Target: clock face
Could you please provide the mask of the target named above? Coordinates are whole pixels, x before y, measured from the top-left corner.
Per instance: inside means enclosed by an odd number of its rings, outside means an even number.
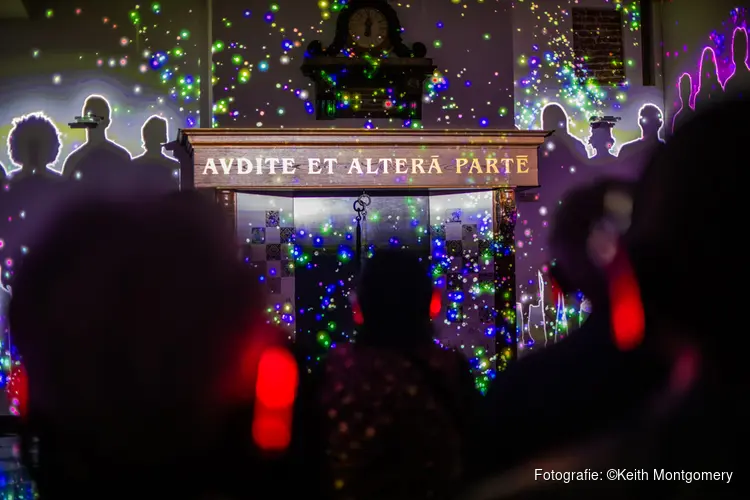
[[[353,42],[358,48],[365,49],[375,49],[385,45],[389,40],[388,32],[389,28],[388,21],[385,15],[375,8],[363,8],[354,12],[349,19],[348,29]]]

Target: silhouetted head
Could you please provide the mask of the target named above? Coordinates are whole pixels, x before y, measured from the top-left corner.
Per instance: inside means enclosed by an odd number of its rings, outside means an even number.
[[[549,131],[554,130],[557,135],[568,134],[568,117],[564,109],[559,104],[553,103],[546,106],[542,112],[541,121],[542,130],[547,130]]]
[[[709,91],[713,80],[718,80],[718,71],[716,61],[716,52],[710,47],[708,47],[703,50],[700,66],[701,86],[701,90]],[[704,87],[705,85],[710,85]]]
[[[639,115],[639,125],[641,129],[643,138],[649,138],[658,139],[659,133],[663,124],[663,117],[660,109],[656,105],[647,104],[641,108]]]
[[[727,354],[734,349],[726,348],[724,334],[731,336],[734,332],[735,314],[741,314],[745,300],[742,293],[733,292],[741,283],[738,272],[745,267],[744,246],[724,236],[742,226],[747,208],[743,182],[738,174],[746,166],[746,153],[740,145],[747,141],[745,118],[750,111],[750,103],[745,101],[723,103],[700,114],[680,128],[651,161],[638,184],[634,199],[632,225],[628,238],[634,266],[639,277],[648,322],[668,323],[674,332],[691,335],[707,348]],[[689,311],[699,303],[696,294],[705,297],[705,304],[715,304],[730,313]],[[706,289],[701,287],[698,283],[706,283]]]
[[[415,253],[404,250],[377,250],[371,259],[366,261],[356,291],[356,296],[364,318],[365,330],[360,338],[362,343],[389,346],[410,345],[429,342],[431,338],[430,323],[430,305],[432,294],[432,283],[426,267]]]
[[[687,72],[680,77],[678,89],[679,93],[679,97],[683,107],[687,107],[690,106],[693,89],[692,78]]]
[[[612,134],[612,125],[603,122],[592,126],[591,135],[589,139],[589,143],[596,151],[596,156],[603,156],[610,155],[609,150],[614,146],[614,138]]]
[[[109,127],[111,123],[111,108],[109,103],[104,97],[96,95],[91,95],[85,100],[82,111],[82,116],[92,115],[97,117],[101,120],[96,128],[86,130],[90,135],[103,135]]]
[[[130,202],[89,202],[69,210],[44,232],[17,272],[9,315],[16,343],[22,355],[29,379],[29,431],[40,437],[40,488],[48,493],[93,482],[115,481],[126,495],[128,469],[137,468],[153,480],[187,466],[199,455],[216,457],[229,414],[246,402],[227,399],[231,392],[226,380],[242,380],[242,354],[263,301],[256,289],[257,282],[238,261],[231,229],[215,204],[194,193],[182,193],[158,200],[148,199]],[[242,436],[249,436],[249,423],[242,423]],[[244,396],[252,399],[253,387],[248,387]]]
[[[596,307],[600,307],[607,299],[607,285],[605,273],[595,254],[597,250],[594,232],[606,226],[608,230],[615,221],[611,220],[610,208],[606,205],[616,195],[628,200],[632,194],[632,184],[624,181],[607,179],[591,185],[572,190],[564,198],[553,219],[549,241],[551,254],[553,261],[552,274],[565,294],[581,291]]]
[[[157,116],[151,116],[144,124],[142,128],[142,139],[144,149],[148,152],[161,153],[162,149],[162,145],[168,142],[168,124],[165,118]]]
[[[748,35],[746,29],[742,28],[736,28],[733,35],[732,56],[733,62],[737,70],[745,69],[748,57]]]

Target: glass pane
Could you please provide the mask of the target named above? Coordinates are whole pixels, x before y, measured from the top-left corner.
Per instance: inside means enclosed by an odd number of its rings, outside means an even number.
[[[295,234],[294,224],[293,201],[292,197],[238,193],[236,200],[237,233],[243,249],[243,259],[256,270],[268,296],[268,311],[274,323],[286,329],[292,337],[295,328],[294,279],[295,267],[291,252]]]
[[[435,321],[437,338],[446,345],[461,349],[471,361],[477,375],[477,384],[482,391],[495,376],[494,365],[495,347],[494,268],[490,244],[493,236],[492,191],[477,192],[430,196],[430,221],[432,232],[432,256],[437,285],[443,288],[443,308],[440,319]]]
[[[297,342],[307,342],[304,347],[319,355],[332,345],[350,338],[354,331],[349,295],[355,283],[356,261],[356,213],[353,206],[358,197],[335,197],[295,198],[294,207],[297,226],[295,252],[297,260],[296,299],[298,317],[297,324]],[[391,197],[371,196],[365,219],[361,223],[362,254],[366,256],[374,249],[387,247],[408,248],[423,254],[426,259],[429,255],[429,240],[427,233],[428,197]]]
[[[346,340],[352,335],[354,326],[348,295],[353,283],[355,268],[355,213],[352,207],[355,197],[334,197],[294,198],[296,228],[296,241],[294,253],[297,265],[296,281],[297,329],[297,340],[305,351],[316,357],[322,355],[333,344]]]

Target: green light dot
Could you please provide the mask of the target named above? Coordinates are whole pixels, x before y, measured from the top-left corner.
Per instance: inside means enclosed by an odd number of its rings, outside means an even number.
[[[433,42],[433,47],[438,49],[442,47],[442,42],[440,40],[436,40],[434,41]]]

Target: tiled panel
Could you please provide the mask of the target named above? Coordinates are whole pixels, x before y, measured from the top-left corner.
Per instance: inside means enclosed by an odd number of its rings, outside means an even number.
[[[430,196],[430,212],[431,246],[433,264],[436,268],[436,284],[443,288],[443,308],[441,320],[435,322],[436,333],[439,340],[446,345],[462,349],[479,373],[484,373],[488,379],[492,377],[493,357],[495,353],[494,308],[494,270],[491,256],[492,224],[492,191]]]
[[[295,233],[294,218],[294,200],[290,197],[238,193],[236,198],[237,210],[237,234],[242,245],[244,260],[255,269],[265,286],[270,314],[270,320],[285,328],[291,336],[294,334],[295,318],[294,260],[290,258]]]

